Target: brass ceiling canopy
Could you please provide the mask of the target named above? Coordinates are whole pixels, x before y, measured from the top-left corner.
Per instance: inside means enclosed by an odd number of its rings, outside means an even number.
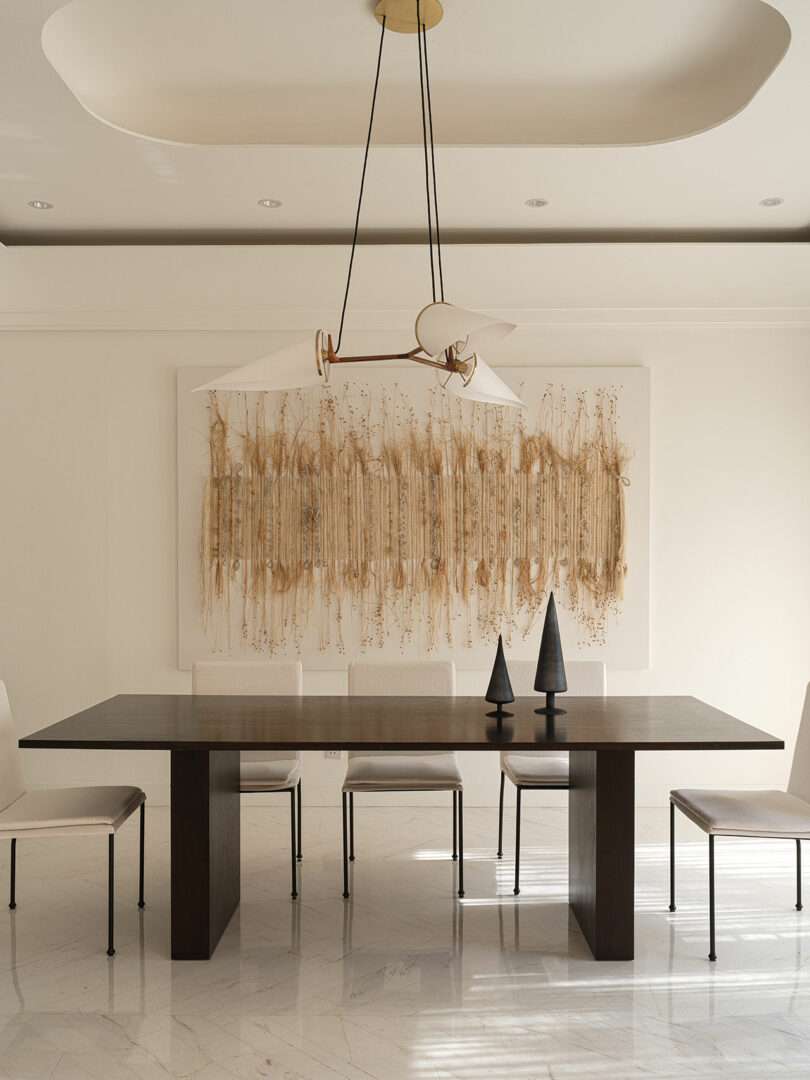
[[[380,24],[385,16],[387,30],[401,33],[416,33],[419,25],[415,0],[380,0],[375,9],[375,17]],[[443,16],[443,9],[439,0],[421,0],[421,22],[426,30],[432,29],[440,22]]]

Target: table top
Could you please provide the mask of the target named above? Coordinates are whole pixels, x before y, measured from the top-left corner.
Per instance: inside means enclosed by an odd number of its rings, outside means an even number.
[[[20,740],[21,748],[203,750],[495,750],[693,750],[784,749],[784,742],[695,698],[686,696],[581,697],[557,695],[557,705],[567,711],[551,719],[533,712],[544,703],[541,696],[519,699],[507,708],[514,715],[499,726],[485,714],[493,707],[477,697],[217,696],[127,694],[115,696]]]

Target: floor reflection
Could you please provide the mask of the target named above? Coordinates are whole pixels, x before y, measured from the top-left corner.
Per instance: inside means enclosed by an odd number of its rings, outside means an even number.
[[[9,961],[12,984],[20,1009],[24,1011],[26,1007],[25,1001],[20,983],[17,966],[17,945],[16,922],[16,911],[9,911]]]
[[[638,845],[636,961],[595,964],[567,905],[566,816],[546,808],[525,812],[520,897],[514,897],[511,859],[494,859],[492,812],[468,807],[465,817],[465,900],[455,899],[456,871],[446,852],[446,814],[441,810],[366,808],[363,815],[363,857],[355,864],[352,899],[340,897],[340,837],[334,810],[306,812],[307,843],[299,902],[290,901],[285,857],[288,823],[280,810],[252,807],[244,816],[242,904],[210,963],[172,963],[169,958],[168,820],[158,808],[151,815],[148,907],[140,914],[131,900],[137,864],[122,832],[116,958],[104,956],[104,856],[91,845],[26,854],[26,895],[0,938],[0,1077],[196,1077],[206,1080],[267,1076],[341,1080],[569,1078],[803,1077],[810,1075],[810,912],[794,912],[792,854],[758,841],[722,852],[718,862],[718,964],[707,962],[706,845],[697,834],[679,844],[678,912],[667,912],[667,814],[639,816],[645,839]]]

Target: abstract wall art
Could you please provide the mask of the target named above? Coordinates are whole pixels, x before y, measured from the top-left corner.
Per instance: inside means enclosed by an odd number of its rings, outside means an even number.
[[[535,652],[539,618],[551,589],[556,593],[568,655],[612,655],[630,667],[647,663],[647,523],[648,391],[644,369],[499,369],[527,403],[527,410],[510,410],[460,401],[405,370],[337,380],[331,388],[268,394],[191,394],[213,371],[209,368],[179,372],[180,666],[201,655],[300,655],[317,667],[343,666],[353,655],[453,655],[461,666],[477,666],[502,633],[511,655]]]

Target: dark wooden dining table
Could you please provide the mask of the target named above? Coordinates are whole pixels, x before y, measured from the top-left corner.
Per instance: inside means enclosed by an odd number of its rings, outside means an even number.
[[[22,748],[163,750],[171,753],[171,956],[177,960],[209,959],[240,901],[240,750],[367,750],[564,751],[570,754],[569,825],[569,903],[594,956],[598,960],[631,960],[634,955],[635,754],[642,751],[783,750],[784,742],[691,696],[559,697],[557,703],[567,711],[553,718],[535,714],[542,698],[523,698],[508,707],[513,716],[499,724],[485,715],[491,706],[474,697],[214,696],[123,694],[111,698],[19,740]]]

